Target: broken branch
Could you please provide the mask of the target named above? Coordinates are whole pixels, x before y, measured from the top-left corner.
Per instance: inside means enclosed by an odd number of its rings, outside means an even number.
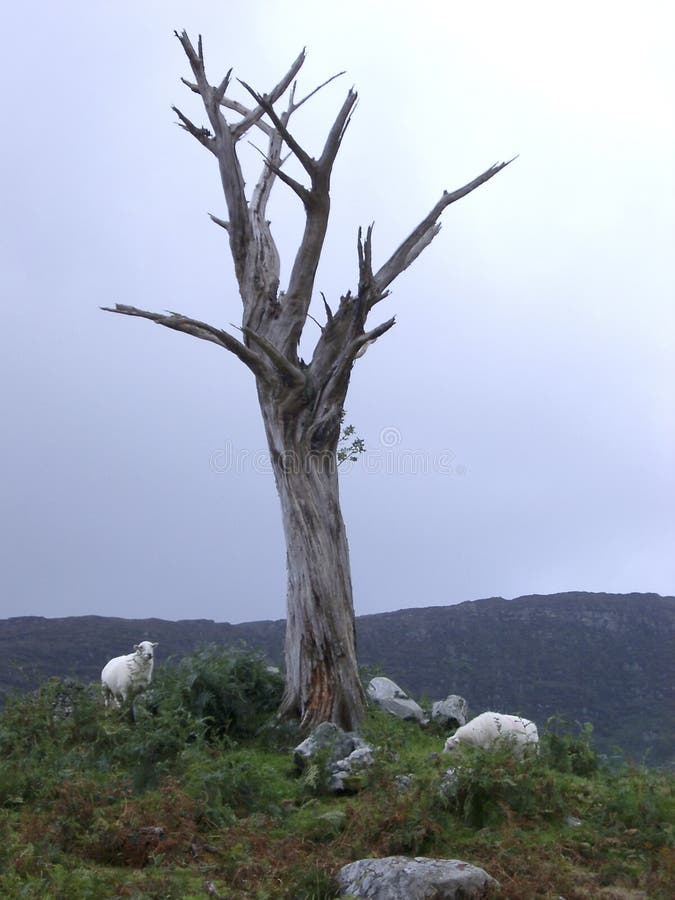
[[[197,126],[175,106],[172,106],[172,109],[180,119],[179,125],[194,137],[204,146],[215,154],[213,143],[213,136],[209,129]]]

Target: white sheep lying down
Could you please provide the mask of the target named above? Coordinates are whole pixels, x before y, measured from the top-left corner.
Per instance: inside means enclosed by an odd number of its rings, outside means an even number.
[[[514,756],[523,756],[526,747],[530,746],[536,751],[539,739],[536,723],[521,717],[488,711],[479,715],[457,729],[453,735],[447,739],[445,743],[444,752],[451,752],[462,744],[488,749],[495,747],[507,742],[512,745]]]
[[[128,696],[132,696],[146,688],[151,682],[154,664],[154,650],[159,644],[147,641],[143,641],[134,646],[134,652],[129,654],[113,658],[106,664],[101,673],[102,686],[106,707],[112,700],[118,707],[121,702],[125,702]]]

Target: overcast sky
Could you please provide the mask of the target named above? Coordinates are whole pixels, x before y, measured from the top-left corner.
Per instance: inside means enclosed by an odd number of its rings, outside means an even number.
[[[573,2],[276,2],[25,1],[4,14],[1,256],[3,295],[0,365],[3,410],[0,616],[90,614],[240,622],[285,616],[285,555],[279,510],[250,372],[225,350],[145,322],[102,312],[98,307],[121,302],[155,310],[171,309],[225,328],[240,318],[239,303],[225,236],[207,217],[225,214],[214,158],[175,125],[172,103],[203,122],[196,100],[178,80],[190,71],[172,29],[203,34],[207,71],[216,84],[228,68],[261,90],[271,89],[305,45],[300,91],[308,91],[337,71],[347,70],[296,116],[296,133],[311,152],[319,152],[326,129],[353,84],[360,99],[333,173],[333,220],[316,284],[333,305],[357,282],[356,232],[375,221],[375,264],[381,263],[446,190],[458,187],[497,161],[520,155],[503,173],[444,213],[442,231],[381,306],[380,319],[396,313],[397,325],[355,365],[346,416],[365,440],[369,453],[343,473],[341,491],[350,544],[357,615],[482,598],[575,590],[675,594],[675,312],[675,35],[669,3]],[[269,210],[287,277],[301,222],[295,196],[279,183]],[[249,184],[256,182],[260,160],[248,150]],[[319,330],[310,323],[303,345],[307,359]]]

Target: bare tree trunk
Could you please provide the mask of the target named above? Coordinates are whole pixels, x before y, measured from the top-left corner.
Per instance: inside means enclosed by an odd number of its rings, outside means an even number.
[[[210,217],[227,232],[242,304],[242,341],[225,330],[177,313],[156,313],[119,304],[110,311],[144,318],[209,341],[235,354],[254,374],[281,506],[287,550],[288,580],[286,646],[286,689],[281,712],[299,717],[304,728],[329,720],[351,730],[357,727],[366,703],[358,675],[348,546],[339,500],[336,452],[342,416],[353,364],[363,351],[394,325],[393,317],[368,331],[365,324],[373,307],[387,296],[389,286],[420,254],[440,231],[439,217],[447,206],[474,190],[507,165],[499,162],[453,193],[444,192],[440,200],[377,271],[372,267],[372,227],[358,238],[358,289],[342,295],[335,311],[323,300],[326,319],[309,364],[298,358],[297,348],[307,320],[330,211],[330,174],[358,95],[350,90],[331,127],[319,158],[311,157],[288,130],[289,118],[316,90],[296,101],[294,80],[304,61],[303,52],[269,94],[260,95],[242,82],[256,104],[250,108],[226,96],[231,72],[215,87],[207,81],[201,37],[196,50],[185,32],[178,35],[196,81],[183,81],[202,101],[211,128],[199,127],[175,107],[181,126],[216,157],[229,218]],[[271,190],[277,177],[297,195],[305,211],[305,226],[285,292],[279,290],[279,257],[265,213]],[[249,201],[236,149],[237,141],[255,127],[269,139],[263,169]],[[282,169],[284,146],[300,165],[309,184],[305,186]],[[288,92],[286,111],[278,113],[273,105]],[[226,120],[222,109],[233,110],[240,118],[232,124]]]
[[[287,552],[287,611],[285,645],[286,685],[280,714],[299,718],[303,729],[330,720],[348,730],[356,729],[364,711],[365,698],[358,674],[356,653],[354,612],[348,543],[340,506],[337,455],[340,419],[329,419],[319,429],[314,425],[312,405],[307,403],[304,391],[289,411],[288,404],[280,404],[262,385],[258,391],[281,508]]]

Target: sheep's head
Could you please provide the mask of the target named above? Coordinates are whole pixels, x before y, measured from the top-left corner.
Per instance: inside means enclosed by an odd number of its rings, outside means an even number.
[[[145,660],[149,660],[153,659],[154,649],[158,644],[155,642],[143,641],[134,646],[134,651]]]
[[[458,738],[454,737],[450,737],[446,740],[444,748],[444,752],[451,752],[458,747],[460,742]]]

